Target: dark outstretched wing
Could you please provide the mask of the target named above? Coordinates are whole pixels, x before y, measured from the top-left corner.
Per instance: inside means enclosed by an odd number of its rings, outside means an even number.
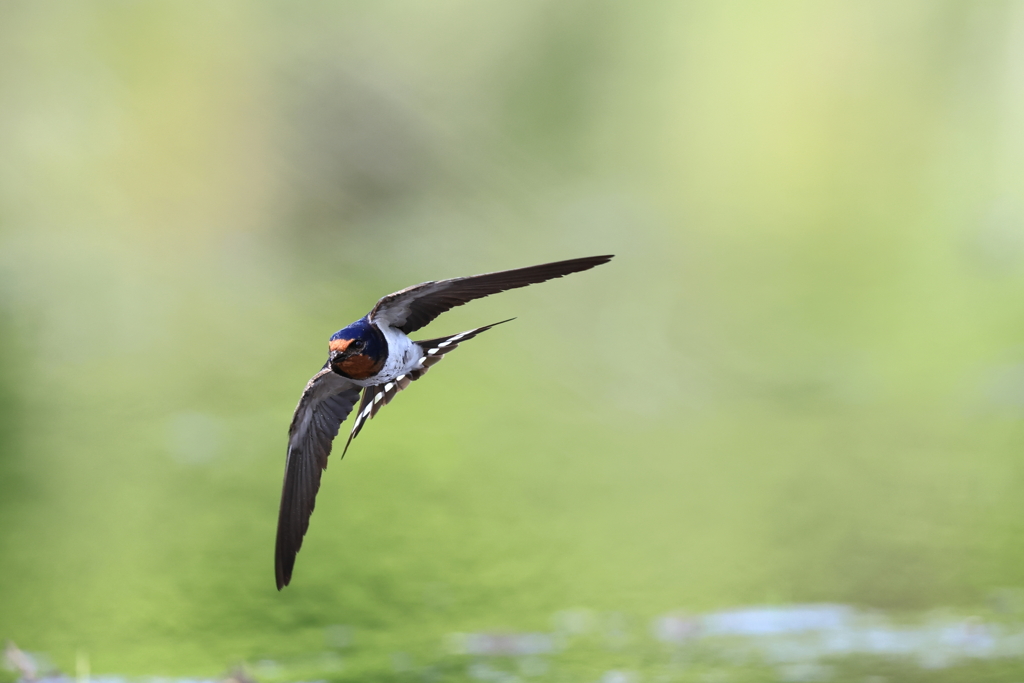
[[[362,400],[343,454],[368,420],[375,416],[381,407],[389,403],[399,391],[403,390],[413,381],[423,376],[431,366],[440,361],[442,356],[458,347],[460,343],[466,341],[495,326],[510,321],[510,319],[460,333],[434,339],[414,342],[422,349],[423,356],[419,362],[422,367],[400,376],[393,381],[380,385],[365,387]]]
[[[388,325],[408,334],[425,326],[443,312],[476,299],[507,290],[542,282],[576,272],[586,270],[607,262],[611,259],[611,254],[562,261],[517,269],[418,284],[386,296],[379,300],[369,315],[371,322]]]
[[[333,439],[359,397],[360,388],[325,367],[309,381],[296,408],[289,431],[289,440],[276,541],[275,568],[278,590],[289,584],[297,552],[301,546],[313,510],[322,472],[327,466]]]

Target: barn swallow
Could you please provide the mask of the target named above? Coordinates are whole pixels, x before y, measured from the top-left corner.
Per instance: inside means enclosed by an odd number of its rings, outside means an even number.
[[[407,335],[423,327],[444,312],[478,298],[583,271],[610,261],[611,254],[556,262],[536,266],[418,284],[381,298],[367,315],[330,336],[328,361],[308,383],[295,410],[290,428],[276,542],[275,568],[278,591],[290,582],[297,552],[300,548],[313,511],[322,471],[326,468],[335,435],[357,402],[361,402],[342,456],[367,421],[399,393],[460,344],[501,323],[496,323],[447,336],[415,342]]]

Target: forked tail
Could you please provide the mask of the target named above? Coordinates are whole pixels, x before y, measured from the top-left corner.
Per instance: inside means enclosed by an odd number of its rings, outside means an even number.
[[[513,320],[513,318],[449,336],[415,342],[422,350],[423,355],[420,359],[419,368],[397,377],[392,381],[384,384],[366,387],[363,391],[361,403],[342,456],[343,458],[352,441],[359,433],[367,420],[375,416],[382,406],[388,404],[399,392],[424,375],[428,369],[440,361],[444,355],[457,348],[460,344],[497,325]]]

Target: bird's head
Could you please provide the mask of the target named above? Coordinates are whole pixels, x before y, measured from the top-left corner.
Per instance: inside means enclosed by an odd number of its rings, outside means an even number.
[[[387,358],[388,348],[384,335],[365,318],[363,318],[337,332],[329,339],[329,362],[334,372],[351,379],[363,380],[373,376],[381,370]]]

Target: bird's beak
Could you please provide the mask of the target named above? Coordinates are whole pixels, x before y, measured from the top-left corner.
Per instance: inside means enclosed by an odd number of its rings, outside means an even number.
[[[333,364],[343,361],[347,358],[353,354],[348,350],[343,350],[341,351],[330,351],[329,356],[330,362]]]
[[[343,360],[351,355],[350,345],[352,340],[346,340],[335,340],[330,343],[329,352],[329,356],[331,363],[334,363]]]

